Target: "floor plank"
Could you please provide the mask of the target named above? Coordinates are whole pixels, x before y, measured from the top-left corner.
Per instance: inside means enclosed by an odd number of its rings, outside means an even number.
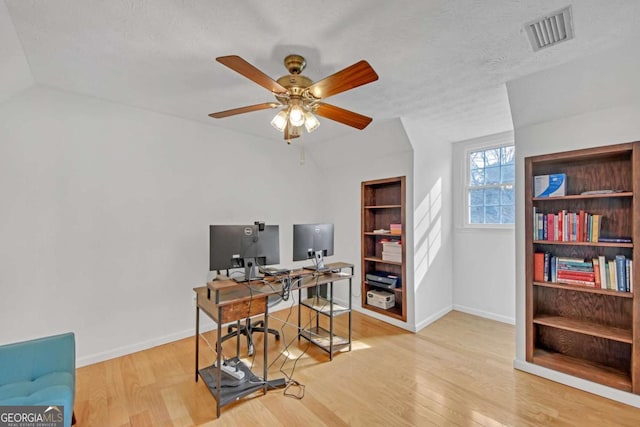
[[[215,401],[203,381],[194,382],[194,339],[190,338],[78,369],[77,373],[76,414],[79,426],[188,426],[197,425],[236,426],[240,425],[371,426],[375,425],[418,426],[636,426],[640,425],[640,410],[513,369],[515,335],[513,326],[454,311],[416,334],[411,333],[359,313],[353,313],[353,351],[336,354],[330,362],[327,353],[296,339],[295,328],[283,322],[298,318],[295,309],[274,313],[269,325],[282,331],[280,342],[269,336],[269,378],[288,376],[301,385],[284,390],[272,390],[265,396],[259,393],[224,407],[220,419],[216,419]],[[246,356],[246,341],[241,341],[242,359],[258,373],[262,373],[261,352],[263,336],[255,335],[256,357]],[[200,341],[201,368],[210,365],[216,357],[204,339],[214,344],[215,334],[208,331]],[[223,353],[230,358],[235,352],[235,340],[225,342]],[[336,319],[337,332],[346,334],[346,315]],[[302,321],[314,320],[305,310]],[[301,400],[291,396],[305,394]]]

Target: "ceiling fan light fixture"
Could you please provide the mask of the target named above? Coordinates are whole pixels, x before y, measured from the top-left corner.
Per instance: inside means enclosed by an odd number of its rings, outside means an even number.
[[[304,124],[305,127],[308,133],[310,133],[314,131],[319,127],[320,123],[318,119],[316,118],[314,114],[307,110],[304,114],[305,119]]]
[[[274,128],[281,132],[284,132],[284,130],[287,125],[288,116],[287,111],[286,109],[283,109],[272,119],[271,124]]]
[[[285,66],[290,74],[281,77],[276,81],[248,62],[237,55],[217,56],[216,61],[249,79],[266,89],[276,98],[277,102],[266,102],[212,113],[208,116],[217,119],[267,109],[276,108],[281,110],[271,121],[271,125],[283,134],[285,141],[290,142],[301,135],[303,125],[309,134],[319,127],[320,123],[316,115],[362,130],[371,122],[372,118],[322,102],[326,98],[378,80],[378,76],[368,62],[364,60],[358,62],[316,82],[301,74],[306,64],[304,57],[296,54],[285,57]]]
[[[289,130],[289,134],[290,138],[296,138],[300,136],[301,132],[301,128],[296,126],[290,126]]]
[[[293,126],[297,127],[302,126],[305,122],[305,117],[303,109],[298,105],[292,105],[289,112],[289,120]]]

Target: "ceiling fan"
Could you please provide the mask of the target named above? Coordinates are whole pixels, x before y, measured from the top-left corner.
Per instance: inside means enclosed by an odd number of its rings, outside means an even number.
[[[365,128],[372,120],[372,118],[320,101],[331,96],[377,80],[378,76],[368,62],[362,60],[332,75],[314,83],[311,79],[301,74],[306,65],[306,59],[300,55],[294,54],[285,57],[284,64],[290,74],[281,77],[276,81],[237,55],[217,57],[217,61],[272,92],[278,102],[268,102],[208,114],[215,119],[271,108],[280,108],[281,110],[270,123],[284,134],[284,139],[290,144],[291,139],[299,137],[303,126],[309,133],[317,129],[320,123],[315,115],[327,118],[361,130]]]

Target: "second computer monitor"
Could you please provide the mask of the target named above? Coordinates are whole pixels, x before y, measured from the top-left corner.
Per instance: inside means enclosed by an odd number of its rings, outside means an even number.
[[[314,260],[314,268],[322,269],[325,268],[324,261],[324,257],[334,255],[334,228],[333,224],[293,224],[293,261],[301,261],[309,259]]]

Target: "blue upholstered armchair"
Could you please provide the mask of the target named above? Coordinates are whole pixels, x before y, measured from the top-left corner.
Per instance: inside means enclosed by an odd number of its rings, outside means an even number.
[[[73,332],[0,346],[0,405],[11,405],[28,406],[35,405],[64,406],[64,426],[70,427],[72,422],[75,392],[75,338]]]

